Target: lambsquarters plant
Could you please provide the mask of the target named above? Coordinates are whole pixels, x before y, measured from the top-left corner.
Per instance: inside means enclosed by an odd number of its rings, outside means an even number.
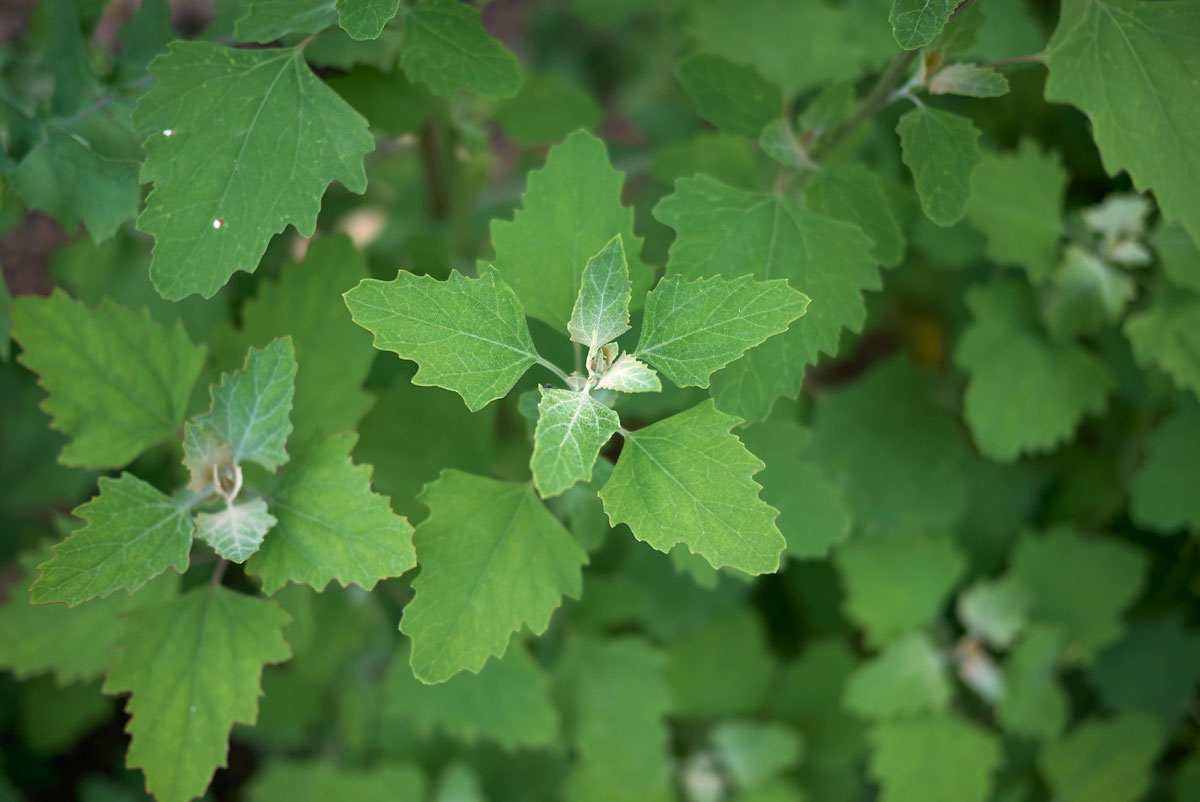
[[[1197,601],[1200,585],[1200,5],[1192,0],[688,0],[465,3],[458,0],[221,0],[213,4],[43,0],[0,10],[0,406],[0,798],[415,802],[1188,802],[1200,798]]]

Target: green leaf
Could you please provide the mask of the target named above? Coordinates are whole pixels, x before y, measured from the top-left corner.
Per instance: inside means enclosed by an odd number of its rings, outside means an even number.
[[[1187,231],[1177,223],[1159,224],[1151,239],[1165,273],[1170,281],[1180,288],[1200,292],[1200,248],[1189,236]]]
[[[34,604],[63,603],[73,607],[91,598],[108,596],[120,588],[132,594],[170,567],[182,574],[188,567],[193,528],[189,509],[131,474],[125,473],[118,479],[100,477],[98,495],[72,513],[88,523],[53,548],[54,557],[39,567],[39,577],[30,588],[30,597]]]
[[[813,437],[802,453],[802,458],[821,465],[827,478],[842,489],[853,522],[863,533],[892,535],[913,532],[946,531],[962,517],[967,507],[967,483],[964,475],[968,457],[959,432],[959,423],[936,402],[938,387],[934,378],[913,367],[905,358],[896,358],[876,367],[857,380],[819,395],[814,405]]]
[[[1130,481],[1131,516],[1138,525],[1154,531],[1168,533],[1187,528],[1200,527],[1200,495],[1193,492],[1196,478],[1200,471],[1200,404],[1190,397],[1181,397],[1173,413],[1146,440],[1146,457]]]
[[[201,42],[173,42],[168,53],[153,60],[150,70],[158,78],[153,88],[141,97],[133,115],[137,129],[157,131],[145,143],[147,155],[140,179],[156,183],[137,225],[156,239],[151,277],[162,296],[175,301],[195,292],[210,298],[237,270],[254,271],[271,237],[292,223],[303,236],[313,236],[322,193],[334,179],[353,192],[364,192],[367,183],[361,159],[375,146],[362,117],[311,73],[299,50],[237,50]]]
[[[131,716],[126,730],[132,737],[127,759],[128,767],[144,769],[147,790],[161,802],[184,802],[204,793],[216,767],[225,765],[229,733],[234,723],[254,724],[262,665],[287,660],[292,653],[281,634],[290,617],[272,602],[234,592],[220,586],[201,585],[167,603],[142,608],[129,615],[121,655],[109,673],[104,686],[105,694],[133,693],[126,707]]]
[[[1164,287],[1148,308],[1129,317],[1123,327],[1138,364],[1148,367],[1154,365],[1169,375],[1176,386],[1190,391],[1200,398],[1200,328],[1197,324],[1200,314],[1200,295]]]
[[[321,591],[334,579],[344,586],[354,583],[369,591],[381,579],[399,576],[415,566],[411,527],[405,519],[393,513],[387,499],[371,491],[371,466],[353,464],[349,455],[358,437],[351,432],[329,436],[315,436],[301,447],[277,481],[263,492],[278,523],[246,566],[247,573],[261,578],[265,592],[274,594],[288,582],[305,583]]]
[[[521,87],[522,79],[516,57],[488,34],[480,22],[478,10],[455,0],[423,0],[406,16],[401,65],[408,76],[427,85],[436,94],[452,100],[459,89],[464,89],[493,98],[513,97]]]
[[[418,500],[430,509],[429,517],[417,527],[414,537],[421,573],[413,583],[416,595],[405,608],[400,630],[413,639],[412,666],[417,677],[425,682],[442,682],[464,669],[478,673],[491,655],[502,656],[513,632],[526,625],[536,635],[544,631],[563,594],[578,598],[581,591],[581,566],[587,562],[586,553],[541,503],[528,485],[502,482],[447,469],[438,480],[426,486]]]
[[[290,418],[297,365],[291,338],[283,337],[272,342],[263,349],[249,349],[242,370],[222,376],[221,382],[211,389],[211,411],[194,418],[188,427],[185,451],[192,463],[199,463],[199,454],[206,451],[212,436],[219,443],[229,445],[233,462],[254,462],[271,471],[289,460],[285,447],[292,428]]]
[[[368,278],[343,296],[355,322],[375,335],[375,348],[392,351],[420,366],[412,381],[416,385],[444,387],[460,394],[471,411],[477,411],[495,399],[505,396],[529,367],[540,360],[531,339],[520,300],[494,269],[484,269],[478,279],[469,279],[456,271],[444,282],[402,271],[390,283]]]
[[[435,101],[431,93],[422,85],[410,82],[389,60],[386,71],[364,64],[358,64],[347,72],[325,77],[325,82],[367,119],[375,135],[397,136],[417,132],[434,111]]]
[[[69,232],[74,232],[82,219],[93,241],[97,243],[112,237],[121,224],[137,215],[141,195],[138,180],[139,165],[133,161],[109,158],[96,151],[84,136],[55,126],[46,128],[45,142],[28,153],[17,166],[11,177],[13,187],[28,207],[49,213]]]
[[[784,331],[805,313],[810,300],[782,279],[758,282],[747,276],[727,281],[719,278],[688,280],[674,274],[661,280],[647,296],[641,333],[635,356],[650,362],[679,386],[708,387],[710,375],[742,356],[747,350]]]
[[[951,539],[942,535],[911,535],[911,536],[852,539],[835,551],[834,560],[845,590],[842,611],[865,631],[868,643],[881,646],[927,624],[936,616],[944,601],[963,573],[966,565]]]
[[[0,668],[11,671],[19,679],[52,672],[60,686],[100,678],[118,655],[115,647],[125,626],[125,614],[139,607],[160,605],[174,597],[179,583],[179,576],[170,572],[150,581],[134,595],[118,594],[102,599],[93,599],[70,609],[62,604],[33,604],[23,589],[28,586],[36,572],[36,566],[52,556],[47,546],[18,554],[19,574],[13,577],[12,591],[4,605],[0,607],[0,630],[6,634],[0,641]]]
[[[797,559],[824,558],[832,546],[844,541],[850,535],[851,521],[841,489],[830,481],[820,467],[801,458],[801,452],[810,439],[810,434],[793,421],[772,419],[740,430],[739,436],[750,451],[765,463],[765,467],[755,478],[762,487],[761,498],[780,512],[775,522],[787,543],[785,556]]]
[[[628,353],[620,355],[603,375],[597,385],[597,389],[607,389],[625,393],[658,392],[662,389],[657,373]]]
[[[421,802],[424,798],[425,781],[420,769],[411,765],[382,763],[370,768],[343,768],[319,762],[294,762],[272,761],[256,773],[248,784],[246,795],[251,802],[276,802],[283,799],[292,802],[324,802],[337,799],[358,802]]]
[[[541,398],[538,407],[538,417],[530,466],[538,492],[544,498],[559,495],[577,482],[591,480],[593,467],[600,450],[620,427],[619,415],[584,392],[540,388]]]
[[[1086,721],[1078,726],[1062,740],[1046,745],[1041,752],[1038,763],[1054,798],[1067,802],[1136,802],[1148,789],[1152,780],[1154,762],[1165,740],[1161,726],[1147,713],[1126,713],[1106,721],[1094,719]]]
[[[717,725],[709,736],[718,759],[741,789],[750,789],[758,787],[778,776],[798,762],[803,754],[803,739],[789,727],[778,723],[728,720]]]
[[[38,374],[49,396],[41,406],[52,418],[51,427],[72,437],[59,456],[61,464],[99,468],[124,466],[156,442],[177,437],[191,391],[204,362],[205,348],[192,345],[180,323],[167,330],[153,321],[146,310],[137,315],[108,301],[91,311],[59,290],[49,297],[21,296],[13,302],[13,338],[23,346],[19,362]]]
[[[312,242],[302,262],[286,265],[278,281],[258,281],[258,295],[244,303],[239,311],[241,330],[217,330],[215,341],[224,366],[239,365],[250,347],[264,347],[277,338],[290,336],[294,347],[297,364],[291,420],[294,426],[292,437],[299,443],[319,431],[331,433],[354,430],[373,402],[371,396],[361,389],[376,353],[370,348],[370,336],[349,318],[341,294],[367,276],[365,255],[346,236],[324,236]]]
[[[773,521],[779,513],[759,498],[760,486],[750,478],[764,467],[730,431],[739,419],[716,410],[711,400],[625,436],[625,443],[612,475],[599,494],[613,526],[626,522],[636,538],[665,553],[682,541],[691,552],[703,556],[715,569],[728,565],[750,574],[770,573],[778,569],[780,554],[787,544]]]
[[[985,150],[980,163],[971,176],[970,199],[966,208],[966,219],[987,237],[986,254],[996,264],[1021,266],[1032,281],[1040,284],[1049,276],[1057,264],[1062,235],[1062,205],[1069,178],[1058,154],[1050,150],[1043,153],[1032,139],[1023,139],[1015,152],[1007,153]]]
[[[1181,222],[1195,242],[1200,242],[1200,200],[1194,191],[1200,180],[1200,118],[1194,105],[1180,100],[1195,95],[1195,80],[1200,73],[1200,8],[1185,0],[1144,4],[1135,0],[1064,0],[1056,30],[1042,56],[1050,70],[1044,93],[1048,101],[1076,104],[1092,121],[1092,133],[1108,173],[1128,171],[1137,190],[1153,189],[1165,220]]]
[[[940,654],[928,637],[921,633],[915,633],[888,644],[876,659],[863,665],[850,678],[846,687],[844,701],[847,709],[865,719],[888,719],[923,713],[932,713],[944,711],[951,697],[951,685],[946,673],[946,658]]]
[[[1032,739],[1057,739],[1068,719],[1069,709],[1067,697],[1058,678],[1058,662],[1063,646],[1062,637],[1056,629],[1042,625],[1032,625],[1023,635],[1005,662],[1003,693],[996,707],[997,720],[1006,732]]]
[[[787,333],[771,338],[713,377],[713,392],[720,408],[750,420],[765,418],[775,397],[795,395],[799,390],[805,365],[815,361],[820,353],[836,354],[842,328],[858,331],[866,318],[861,292],[880,287],[878,271],[870,257],[871,241],[853,226],[807,211],[779,197],[735,189],[705,175],[677,180],[675,193],[664,198],[654,209],[655,217],[676,230],[677,238],[671,247],[667,273],[693,279],[717,276],[733,280],[749,274],[760,281],[783,279],[812,299],[811,309]]]
[[[904,50],[913,50],[929,44],[941,33],[958,4],[957,0],[893,0],[892,10],[889,18],[896,41]]]
[[[1107,325],[1119,321],[1127,305],[1138,292],[1133,281],[1119,269],[1099,257],[1075,245],[1069,245],[1065,253],[1063,263],[1051,278],[1051,286],[1043,303],[1043,313],[1049,332],[1058,339],[1070,339],[1079,335],[1095,333]]]
[[[268,513],[266,502],[261,499],[253,499],[246,502],[229,505],[215,513],[200,513],[195,517],[196,537],[210,544],[219,556],[236,563],[244,562],[259,549],[265,536],[277,523],[276,518]]]
[[[782,720],[792,725],[807,736],[808,752],[805,763],[811,767],[822,767],[833,772],[857,772],[860,760],[865,757],[864,728],[861,722],[846,711],[842,704],[845,684],[860,662],[844,638],[824,637],[811,640],[798,658],[787,665],[779,676],[771,707]]]
[[[556,742],[559,734],[559,714],[551,700],[549,678],[531,656],[519,639],[510,645],[501,659],[490,658],[478,674],[463,672],[440,684],[427,685],[416,678],[409,663],[409,649],[403,648],[397,653],[385,678],[385,710],[387,714],[411,721],[420,732],[427,734],[439,731],[467,743],[481,739],[494,742],[507,749],[547,747]]]
[[[1002,580],[978,582],[957,598],[957,616],[969,633],[1000,649],[1007,649],[1026,624],[1031,599],[1023,586],[1010,578]]]
[[[948,714],[928,717],[905,719],[876,725],[869,734],[873,748],[868,771],[881,785],[880,802],[985,802],[989,797],[993,774],[1001,763],[1002,753],[998,739],[979,725]]]
[[[1136,621],[1122,640],[1102,652],[1092,668],[1092,679],[1103,700],[1110,709],[1120,712],[1144,711],[1155,714],[1168,730],[1174,727],[1192,706],[1196,686],[1200,679],[1200,639],[1195,630],[1185,627],[1178,613],[1161,618]]]
[[[270,43],[290,33],[305,34],[314,34],[334,24],[336,20],[334,0],[251,0],[247,13],[236,21],[234,32],[237,39],[244,42]]]
[[[1003,96],[1009,92],[1009,83],[1002,73],[993,68],[966,63],[955,63],[940,69],[928,82],[929,93],[936,95],[948,94],[982,98]]]
[[[734,64],[721,57],[703,53],[692,55],[680,62],[676,69],[676,76],[695,105],[700,116],[728,133],[756,139],[764,127],[780,115],[783,108],[783,99],[779,87],[762,77],[753,67]]]
[[[1072,436],[1086,414],[1101,414],[1115,382],[1105,362],[1075,343],[1052,343],[1038,330],[1031,301],[1024,286],[1012,280],[998,279],[968,290],[966,301],[974,319],[959,341],[954,357],[956,364],[969,374],[964,412],[980,451],[993,460],[1010,461],[1024,453],[1050,450]]]
[[[787,121],[779,117],[765,126],[758,138],[758,145],[766,155],[783,165],[800,169],[811,169],[813,163],[808,153]]]
[[[0,272],[0,362],[8,362],[11,355],[12,302],[12,297],[2,272]]]
[[[860,164],[826,165],[819,171],[814,172],[806,186],[805,197],[809,209],[822,215],[856,225],[874,242],[873,256],[885,267],[898,265],[904,257],[905,240],[895,213],[879,177],[869,169]]]
[[[751,714],[761,709],[769,697],[776,668],[776,661],[758,616],[746,606],[735,606],[716,615],[701,628],[678,637],[670,645],[667,677],[671,685],[672,710],[681,716],[710,718],[739,714]]]
[[[1145,567],[1142,555],[1130,545],[1118,540],[1083,536],[1069,529],[1058,528],[1039,536],[1025,535],[1017,542],[1010,559],[1010,576],[1028,591],[1031,599],[1030,620],[1056,627],[1062,632],[1065,659],[1089,663],[1099,650],[1120,638],[1122,613],[1138,595],[1144,580]]]
[[[567,328],[572,340],[589,348],[589,356],[602,346],[612,341],[629,329],[629,309],[631,285],[622,242],[618,234],[601,251],[588,260],[581,277],[581,284]]]
[[[638,257],[642,240],[633,233],[633,210],[620,205],[624,175],[611,167],[604,142],[586,132],[577,131],[549,151],[544,168],[529,173],[521,207],[511,220],[492,220],[491,237],[496,254],[493,264],[518,295],[527,314],[565,331],[580,289],[582,275],[587,261],[606,247],[616,233],[622,237],[632,283],[632,308],[639,308],[654,274]]]
[[[896,129],[901,141],[903,162],[912,170],[915,187],[926,216],[939,226],[950,226],[963,218],[971,195],[971,175],[982,160],[978,144],[979,130],[965,117],[923,105],[901,116]]]
[[[547,76],[528,76],[517,95],[499,105],[495,113],[496,123],[516,145],[529,146],[559,141],[577,129],[592,130],[602,121],[603,112],[590,93]]]
[[[386,24],[397,14],[400,0],[337,0],[336,5],[339,26],[349,34],[353,40],[369,40],[379,38]]]
[[[669,757],[669,733],[665,718],[669,708],[670,690],[663,678],[664,656],[639,638],[627,636],[604,641],[575,641],[563,660],[568,674],[563,690],[572,723],[571,740],[579,754],[563,787],[563,798],[569,802],[668,802],[673,798]]]

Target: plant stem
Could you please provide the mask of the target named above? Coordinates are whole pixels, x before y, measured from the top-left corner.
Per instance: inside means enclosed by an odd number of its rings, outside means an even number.
[[[1025,63],[1040,63],[1044,55],[1040,52],[986,63],[981,65],[983,67],[994,67]]]
[[[427,184],[430,217],[435,220],[444,220],[448,218],[451,210],[449,183],[439,130],[435,121],[430,118],[421,128],[418,141]]]
[[[910,66],[920,53],[919,49],[899,52],[881,75],[851,119],[831,133],[829,137],[820,139],[809,155],[813,161],[819,161],[863,123],[888,104],[892,93],[907,73]]]
[[[537,363],[538,364],[548,369],[561,379],[566,386],[570,387],[570,386],[567,374],[554,364],[543,358],[539,357]]]
[[[220,558],[215,566],[214,571],[210,580],[211,586],[215,588],[220,585],[227,566],[227,560],[223,558]]]

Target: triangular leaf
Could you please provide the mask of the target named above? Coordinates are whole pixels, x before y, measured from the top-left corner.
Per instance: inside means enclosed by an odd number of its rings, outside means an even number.
[[[622,242],[619,234],[587,262],[582,275],[580,289],[567,328],[573,341],[588,347],[591,353],[613,340],[629,329],[629,309],[631,285]]]
[[[258,550],[265,536],[277,522],[274,516],[268,514],[266,502],[261,499],[253,499],[242,503],[232,504],[215,513],[199,513],[195,519],[197,537],[211,545],[218,555],[233,562],[242,563]]]
[[[590,481],[593,467],[600,450],[621,425],[617,413],[600,403],[585,392],[540,388],[541,395],[530,466],[538,492],[544,498],[558,495],[579,481]]]
[[[487,34],[480,22],[478,10],[457,0],[422,0],[405,18],[404,47],[401,53],[401,65],[408,76],[427,85],[436,94],[452,100],[459,89],[472,91],[491,98],[502,98],[514,96],[521,87],[522,78],[516,58],[504,46]]]
[[[978,144],[979,130],[965,117],[923,105],[901,116],[896,129],[901,141],[903,162],[912,170],[915,187],[926,216],[939,226],[950,226],[962,219],[970,199],[972,173],[982,159]]]

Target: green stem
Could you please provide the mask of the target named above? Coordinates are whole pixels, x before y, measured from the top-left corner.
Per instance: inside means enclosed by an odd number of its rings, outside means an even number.
[[[537,364],[548,369],[561,379],[565,386],[570,387],[569,378],[566,373],[553,363],[541,357],[538,357]]]
[[[893,92],[904,78],[910,66],[919,54],[920,50],[910,50],[899,53],[881,75],[853,116],[847,122],[819,141],[810,154],[812,161],[819,161],[861,125],[889,103]]]

